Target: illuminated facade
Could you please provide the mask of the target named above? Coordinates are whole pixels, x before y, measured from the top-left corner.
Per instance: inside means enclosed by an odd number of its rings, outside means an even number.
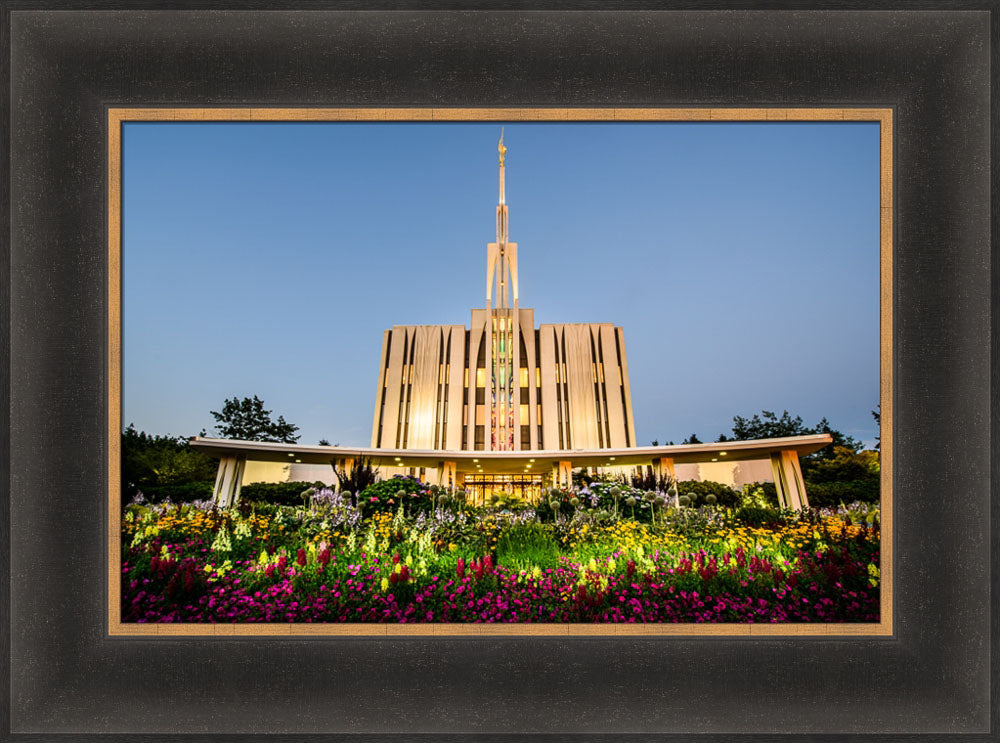
[[[376,466],[382,479],[405,473],[444,486],[462,487],[471,502],[481,504],[500,492],[536,502],[547,485],[569,488],[574,468],[624,475],[642,470],[659,478],[706,479],[734,486],[773,479],[781,506],[794,509],[809,506],[798,458],[830,445],[830,434],[744,441],[637,446],[623,330],[609,323],[548,324],[535,327],[533,310],[520,307],[518,289],[518,245],[508,240],[508,209],[505,198],[505,153],[501,135],[496,241],[487,244],[486,308],[472,310],[470,325],[394,326],[383,334],[370,448],[256,442],[195,437],[189,444],[221,460],[212,499],[225,508],[239,500],[242,482],[335,482],[330,465],[349,472],[359,460]]]
[[[496,241],[487,244],[486,308],[472,310],[470,325],[397,325],[383,333],[371,442],[373,448],[428,450],[470,450],[493,451],[600,449],[636,446],[623,330],[609,323],[544,324],[535,328],[533,310],[520,307],[518,287],[518,244],[508,239],[508,209],[505,197],[505,147],[501,136],[499,147],[499,201],[496,208]]]

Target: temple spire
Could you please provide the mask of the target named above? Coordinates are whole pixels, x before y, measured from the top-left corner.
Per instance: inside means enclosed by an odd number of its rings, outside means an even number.
[[[500,187],[499,196],[499,202],[501,205],[505,204],[505,158],[507,150],[503,142],[504,131],[504,127],[502,127],[500,140],[498,144],[499,160],[499,167],[500,165],[499,176]]]
[[[500,140],[498,144],[499,160],[499,201],[497,209],[497,242],[500,246],[506,243],[508,234],[508,217],[507,208],[505,200],[505,160],[507,149],[503,142],[504,132],[504,128],[502,127]]]
[[[505,162],[507,149],[504,144],[503,127],[498,145],[499,161],[499,202],[496,207],[496,242],[487,244],[487,254],[485,348],[485,399],[489,412],[484,423],[487,428],[484,446],[486,450],[515,450],[520,448],[520,404],[519,381],[520,333],[517,258],[517,243],[508,241],[508,208],[505,201]],[[475,404],[470,397],[470,409]]]

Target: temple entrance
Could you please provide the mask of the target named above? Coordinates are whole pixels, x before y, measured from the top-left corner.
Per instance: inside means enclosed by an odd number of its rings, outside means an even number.
[[[487,505],[494,494],[501,494],[509,496],[515,496],[529,503],[537,502],[540,498],[543,485],[543,475],[466,474],[464,478],[464,487],[469,502],[476,505]]]

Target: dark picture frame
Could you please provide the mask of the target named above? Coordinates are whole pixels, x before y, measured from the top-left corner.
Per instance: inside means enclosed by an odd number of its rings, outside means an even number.
[[[0,597],[8,614],[3,732],[12,739],[74,733],[73,739],[160,738],[169,733],[206,741],[228,732],[244,739],[442,738],[619,737],[623,732],[721,741],[756,734],[884,736],[892,734],[992,736],[991,694],[996,514],[989,505],[998,470],[990,457],[996,399],[992,374],[991,201],[991,40],[996,43],[995,5],[923,12],[905,10],[593,12],[585,5],[535,12],[223,10],[104,10],[25,3],[5,6],[4,31],[9,34],[9,235],[9,313],[5,313],[4,394],[11,410],[2,432],[9,443],[10,509],[1,534],[11,574]],[[107,108],[169,106],[401,107],[879,106],[894,110],[893,357],[894,635],[886,637],[337,637],[114,637],[107,635],[107,366]]]

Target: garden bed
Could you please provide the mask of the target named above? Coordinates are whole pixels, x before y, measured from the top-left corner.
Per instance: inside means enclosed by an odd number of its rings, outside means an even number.
[[[451,494],[437,493],[412,482],[395,490],[379,484],[378,495],[353,498],[321,490],[304,497],[301,507],[243,503],[225,512],[205,503],[182,505],[129,505],[124,514],[122,540],[122,620],[126,622],[546,622],[877,622],[879,618],[879,509],[863,505],[792,513],[758,509],[735,510],[715,506],[678,507],[663,493],[659,499],[627,488],[550,493],[540,508],[472,508]]]

